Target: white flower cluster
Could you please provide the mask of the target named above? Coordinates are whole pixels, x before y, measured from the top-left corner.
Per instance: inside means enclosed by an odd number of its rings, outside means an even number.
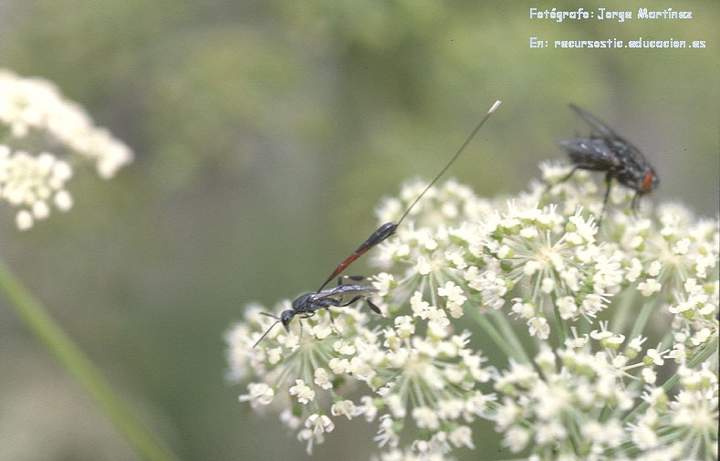
[[[470,423],[486,412],[490,398],[477,389],[478,385],[490,381],[490,371],[484,367],[485,358],[468,348],[468,334],[451,335],[448,322],[433,324],[423,321],[419,314],[395,317],[393,324],[381,330],[370,327],[371,314],[346,307],[336,309],[336,319],[332,324],[328,316],[321,314],[303,321],[303,326],[296,322],[288,333],[282,328],[273,329],[257,348],[252,347],[263,332],[272,325],[273,320],[261,315],[256,307],[246,312],[246,321],[235,326],[227,335],[231,379],[250,379],[247,390],[240,398],[257,408],[273,404],[291,411],[281,413],[281,421],[298,432],[298,438],[306,442],[308,451],[334,429],[336,419],[363,417],[369,422],[378,421],[379,427],[376,442],[396,450],[402,433],[409,424],[425,435],[415,441],[414,451],[421,457],[448,452],[452,447],[473,446]],[[354,401],[348,395],[358,391],[366,395]]]
[[[654,213],[645,206],[635,218],[628,209],[632,194],[616,186],[600,230],[595,216],[602,208],[601,188],[583,171],[571,180],[549,188],[538,182],[511,200],[481,200],[468,188],[451,181],[431,190],[392,237],[375,250],[375,260],[383,270],[368,281],[377,292],[372,301],[386,314],[381,318],[366,308],[334,308],[335,327],[324,312],[308,319],[294,320],[288,333],[278,326],[254,349],[252,345],[273,321],[258,314],[259,306],[246,310],[246,319],[228,333],[230,377],[250,384],[240,399],[259,409],[269,405],[277,408],[281,418],[310,449],[332,431],[340,419],[361,417],[378,427],[375,443],[384,450],[377,460],[446,459],[458,448],[479,449],[471,424],[477,420],[492,420],[508,452],[538,460],[683,459],[717,458],[717,430],[718,260],[718,221],[698,220],[679,205],[662,205]],[[398,199],[385,200],[378,212],[382,222],[395,221],[423,187],[418,181],[404,187]],[[493,341],[499,352],[490,361],[473,346],[475,336]],[[550,164],[542,166],[548,183],[562,176],[568,167]]]
[[[639,450],[652,450],[657,459],[696,459],[693,452],[707,441],[717,440],[717,379],[705,369],[693,370],[681,365],[679,376],[690,376],[701,389],[694,393],[681,390],[677,401],[669,404],[664,388],[656,386],[658,370],[669,356],[669,351],[642,347],[646,338],[639,336],[628,341],[623,335],[608,332],[604,323],[601,329],[582,336],[568,339],[565,346],[554,351],[544,344],[532,364],[513,364],[494,381],[500,402],[495,415],[496,429],[504,434],[504,443],[514,454],[529,448],[542,459],[580,459],[595,460],[628,459]],[[683,416],[691,408],[701,413],[702,422]],[[649,408],[643,412],[637,411],[639,402],[645,402]],[[676,455],[678,441],[683,447]],[[713,453],[709,444],[704,451]]]
[[[73,175],[72,160],[63,160],[55,154],[42,151],[36,155],[29,152],[43,145],[60,146],[68,152],[93,161],[98,174],[104,178],[111,178],[123,166],[132,161],[132,152],[126,145],[112,136],[106,129],[96,126],[80,106],[64,98],[52,83],[42,79],[21,77],[8,70],[0,69],[0,199],[17,208],[16,223],[21,230],[30,228],[36,220],[44,219],[49,215],[51,203],[61,210],[66,212],[72,205],[72,198],[64,186]]]
[[[30,228],[35,220],[48,218],[50,211],[49,203],[53,203],[60,211],[68,211],[72,206],[72,197],[65,188],[65,183],[72,177],[72,169],[68,163],[58,159],[50,153],[43,153],[35,157],[23,151],[11,152],[6,146],[0,145],[0,199],[7,201],[10,205],[21,208],[16,215],[16,225],[21,231]]]

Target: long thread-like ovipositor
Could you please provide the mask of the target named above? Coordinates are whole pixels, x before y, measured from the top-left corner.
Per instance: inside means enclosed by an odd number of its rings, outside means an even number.
[[[397,228],[421,199],[458,158],[476,135],[480,129],[502,103],[498,100],[491,107],[451,158],[440,171],[407,208],[396,223],[389,222],[382,225],[377,229],[352,253],[339,264],[317,291],[303,294],[297,297],[288,309],[283,310],[279,316],[268,313],[260,313],[275,320],[256,341],[253,347],[257,346],[277,325],[282,324],[288,332],[290,323],[297,315],[301,318],[308,318],[314,316],[320,309],[327,309],[333,322],[331,307],[345,307],[362,300],[377,314],[381,314],[381,310],[368,298],[378,290],[370,286],[359,284],[343,284],[341,279],[346,278],[353,280],[363,279],[364,277],[343,276],[339,278],[337,287],[325,289],[326,285],[332,280],[337,277],[351,264],[369,250],[394,234]]]
[[[450,159],[433,179],[428,184],[407,208],[396,223],[389,222],[382,225],[370,235],[370,237],[365,241],[351,254],[340,263],[319,288],[316,292],[319,292],[332,280],[339,275],[351,264],[370,249],[383,241],[393,235],[397,228],[404,220],[416,205],[429,190],[444,174],[464,151],[485,123],[501,104],[501,100],[497,100],[490,108]]]

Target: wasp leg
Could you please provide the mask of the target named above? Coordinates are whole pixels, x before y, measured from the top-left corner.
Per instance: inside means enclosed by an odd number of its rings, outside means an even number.
[[[299,321],[299,341],[302,340],[303,324],[302,320],[305,319],[312,317],[315,315],[315,314],[314,310],[313,312],[306,312],[302,314],[299,318],[298,323]]]
[[[376,305],[368,299],[366,299],[366,301],[369,307],[375,312],[380,315],[382,315],[382,312],[377,305]]]
[[[351,305],[359,300],[363,298],[363,296],[356,296],[351,299],[351,300],[344,304],[338,304],[337,307],[345,307]]]
[[[348,306],[356,302],[361,299],[365,298],[365,300],[370,308],[375,312],[378,314],[382,314],[382,313],[378,307],[368,299],[363,296],[356,296],[346,303],[338,306],[339,307],[343,307]]]
[[[606,189],[604,196],[602,209],[600,215],[598,219],[598,230],[601,227],[606,208],[610,193],[611,189],[612,181],[612,177],[610,172],[608,172],[605,177]]]
[[[340,331],[339,331],[335,322],[335,318],[332,311],[329,306],[324,306],[327,311],[330,318],[331,323],[332,327],[336,334],[340,335]]]
[[[355,281],[360,281],[365,280],[368,278],[366,276],[358,275],[343,275],[338,277],[337,282],[337,286],[339,286],[343,285],[343,279],[347,279]]]
[[[329,297],[319,300],[316,308],[319,309],[323,308],[326,309],[330,317],[332,327],[335,332],[339,334],[339,331],[336,326],[334,317],[332,311],[330,307],[336,306],[341,306],[341,299]]]

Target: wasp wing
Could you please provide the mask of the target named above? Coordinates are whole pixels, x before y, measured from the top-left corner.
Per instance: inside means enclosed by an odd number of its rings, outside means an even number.
[[[322,290],[312,295],[320,302],[335,302],[339,306],[346,306],[360,299],[364,299],[367,304],[372,310],[378,314],[382,314],[382,310],[367,298],[372,294],[377,293],[377,289],[371,286],[355,284],[344,284],[333,288]],[[342,300],[347,300],[347,298],[352,298],[346,304],[342,304]]]
[[[364,296],[377,292],[377,289],[371,286],[356,284],[346,284],[328,289],[322,290],[315,295],[322,298],[328,297],[359,296],[357,295]]]

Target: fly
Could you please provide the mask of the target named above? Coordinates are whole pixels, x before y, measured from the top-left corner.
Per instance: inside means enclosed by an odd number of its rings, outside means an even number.
[[[330,307],[343,307],[351,305],[360,300],[365,300],[370,308],[378,314],[382,312],[368,298],[378,290],[370,286],[360,284],[344,283],[344,279],[359,281],[366,279],[361,276],[340,276],[350,265],[368,251],[393,235],[398,227],[405,219],[419,201],[459,157],[485,123],[502,103],[498,100],[491,107],[451,158],[440,171],[414,200],[403,213],[397,222],[389,222],[381,225],[354,251],[341,261],[316,291],[303,294],[299,296],[291,303],[291,307],[283,311],[279,317],[273,314],[267,313],[261,313],[276,320],[262,335],[252,347],[256,347],[277,324],[282,324],[288,332],[289,326],[294,317],[307,318],[314,316],[319,309],[327,309],[334,323]],[[324,288],[337,277],[337,286],[331,288]]]
[[[573,165],[572,170],[557,183],[565,182],[579,169],[605,172],[606,191],[604,195],[602,211],[598,220],[598,226],[602,221],[609,196],[613,179],[636,192],[630,205],[634,213],[638,210],[639,198],[657,188],[660,181],[653,167],[647,160],[640,150],[622,137],[595,116],[571,103],[570,108],[592,128],[590,136],[561,141],[559,145],[566,151]]]

